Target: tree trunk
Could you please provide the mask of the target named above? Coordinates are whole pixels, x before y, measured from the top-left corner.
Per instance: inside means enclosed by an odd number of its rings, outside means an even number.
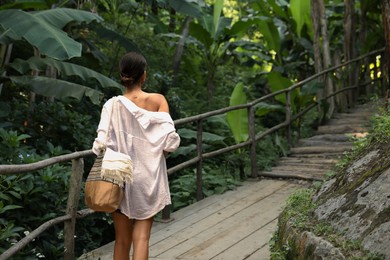
[[[314,49],[315,67],[316,73],[320,72],[324,69],[331,67],[331,60],[328,35],[324,1],[322,0],[311,0],[311,17],[313,25],[314,35]],[[323,79],[325,86],[323,90],[316,95],[319,101],[328,95],[334,92],[333,87],[333,83],[329,77],[324,77]],[[327,100],[328,105],[325,117],[330,117],[333,113],[335,104],[333,96]],[[324,113],[323,108],[320,108],[320,114],[323,115]]]
[[[311,0],[311,18],[313,26],[313,39],[314,59],[315,73],[319,73],[323,70],[322,61],[321,49],[320,36],[320,26],[317,18],[320,17],[320,13],[318,7],[317,3],[316,5],[317,0]],[[317,123],[321,124],[323,119],[323,110],[325,109],[320,106],[318,108],[320,117],[319,118],[319,122]],[[322,100],[324,96],[324,92],[323,90],[319,90],[318,92],[317,90],[317,100]],[[324,81],[322,76],[319,80]]]
[[[184,44],[187,37],[189,33],[189,25],[192,20],[192,18],[188,16],[187,16],[184,22],[183,29],[181,33],[181,35],[176,47],[175,54],[173,62],[173,67],[172,65],[173,71],[173,86],[176,81],[177,73],[179,69],[184,49]]]
[[[48,66],[46,69],[45,75],[50,78],[52,78],[56,79],[57,77],[57,72],[56,68],[52,67],[53,66]],[[52,96],[53,97],[48,97],[47,100],[51,102],[54,102],[54,97]]]
[[[383,72],[384,82],[385,87],[388,88],[390,84],[390,0],[382,0],[382,12],[384,25],[384,29],[385,43],[386,49],[385,53],[384,62],[386,62],[385,68]]]
[[[29,107],[30,111],[34,111],[36,99],[36,93],[30,91],[29,98]],[[34,47],[34,56],[36,57],[40,57],[40,53],[38,49]],[[39,71],[37,70],[32,70],[31,73],[32,76],[39,76]]]
[[[313,42],[315,66],[315,72],[318,73],[322,71],[323,70],[322,61],[321,51],[320,42],[320,28],[317,17],[320,17],[320,12],[318,8],[318,5],[316,4],[317,0],[311,0],[311,18],[313,26]],[[321,96],[322,98],[322,94],[320,94]]]
[[[327,25],[326,12],[325,7],[324,0],[318,0],[317,2],[319,6],[320,14],[320,18],[321,32],[323,51],[323,55],[324,69],[328,69],[332,66],[330,50],[328,32]],[[325,79],[325,96],[329,95],[334,92],[333,83],[332,79],[328,75]],[[335,106],[334,97],[332,97],[328,99],[327,100],[329,107],[326,115],[328,119],[332,116],[335,109]]]
[[[174,59],[173,64],[174,75],[176,73],[179,68],[183,52],[184,48],[184,44],[187,37],[189,33],[189,25],[192,19],[192,18],[188,16],[185,20],[184,23],[183,29],[181,33],[181,35],[176,47]]]
[[[344,93],[335,97],[335,101],[337,105],[338,111],[339,112],[344,112],[347,110],[349,94],[344,92]],[[342,63],[341,60],[342,54],[341,50],[336,50],[334,54],[333,55],[334,66],[338,66]],[[344,83],[342,80],[338,80],[340,81],[335,82],[335,87],[336,91],[341,90],[343,87]],[[343,69],[338,69],[335,73],[336,78],[341,79],[342,79],[344,73]]]
[[[355,39],[354,34],[355,30],[354,26],[355,22],[354,16],[354,0],[345,0],[344,3],[345,8],[344,23],[344,30],[345,34],[344,41],[344,54],[345,62],[349,61],[355,57],[354,52],[355,54],[354,47]],[[356,70],[356,66],[352,65],[350,66],[347,72],[346,88],[347,87],[353,86],[357,84],[356,77],[359,76],[354,73]],[[355,99],[354,94],[355,91],[352,90],[348,92],[348,104],[353,105]]]
[[[364,5],[362,3],[360,7],[359,26],[359,31],[358,40],[359,42],[363,42],[367,41],[367,8],[369,4]],[[365,66],[363,70],[364,71],[357,72],[357,75],[359,75],[359,78],[369,78],[370,70]],[[358,90],[357,95],[364,95],[368,93],[370,88],[370,83],[362,88],[359,87]],[[370,64],[370,61],[371,57],[368,57],[364,60],[364,64]],[[358,56],[358,54],[355,55]]]

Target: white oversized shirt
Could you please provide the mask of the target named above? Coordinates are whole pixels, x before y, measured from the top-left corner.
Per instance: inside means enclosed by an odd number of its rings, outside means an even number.
[[[155,215],[167,205],[171,204],[171,202],[164,151],[171,152],[175,150],[180,144],[180,136],[176,133],[173,121],[169,114],[165,112],[153,112],[140,108],[127,98],[123,96],[118,96],[107,101],[104,105],[102,110],[100,122],[97,131],[97,137],[94,142],[92,150],[97,156],[100,152],[100,148],[104,145],[110,116],[111,114],[111,123],[107,140],[107,147],[120,152],[128,154],[131,158],[133,162],[133,184],[126,184],[124,197],[119,208],[121,212],[131,219],[146,219]],[[117,102],[113,109],[113,102]]]

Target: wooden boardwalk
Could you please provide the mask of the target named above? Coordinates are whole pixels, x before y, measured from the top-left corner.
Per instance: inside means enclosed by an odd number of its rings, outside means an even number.
[[[286,200],[292,192],[303,186],[302,182],[282,180],[259,179],[255,181],[246,181],[235,190],[227,192],[221,195],[214,195],[180,210],[172,214],[173,221],[167,223],[155,222],[152,231],[150,247],[150,259],[161,260],[186,259],[206,260],[211,259],[215,260],[219,259],[234,260],[246,259],[251,260],[265,260],[270,259],[269,242],[276,227],[278,217]],[[78,259],[94,259],[107,260],[112,259],[113,242],[84,255]]]
[[[272,179],[262,178],[245,182],[235,190],[209,197],[173,213],[171,222],[165,223],[155,222],[152,229],[150,248],[150,260],[161,260],[189,259],[204,260],[244,260],[270,260],[269,242],[277,225],[277,218],[291,193],[310,184],[312,180],[323,180],[326,173],[330,171],[340,158],[344,152],[352,148],[351,136],[364,136],[370,125],[371,115],[377,110],[371,103],[356,107],[347,113],[336,114],[326,125],[320,126],[314,136],[306,139],[301,139],[296,147],[292,148],[288,157],[281,158],[278,164],[269,171],[258,172],[264,177],[273,177]],[[78,259],[94,259],[107,260],[112,259],[113,249],[113,242],[84,255]],[[292,180],[296,178],[310,180],[309,182]]]

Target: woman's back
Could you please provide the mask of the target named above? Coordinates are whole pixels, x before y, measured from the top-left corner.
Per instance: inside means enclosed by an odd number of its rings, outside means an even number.
[[[123,95],[130,100],[139,107],[146,110],[154,112],[168,112],[169,114],[169,109],[168,104],[164,96],[160,94],[152,93],[148,93],[141,90],[133,90],[135,91],[128,92]]]

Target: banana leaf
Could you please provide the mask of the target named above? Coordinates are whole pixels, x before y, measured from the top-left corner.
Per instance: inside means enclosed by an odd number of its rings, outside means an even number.
[[[101,92],[82,85],[69,82],[61,80],[51,78],[39,76],[12,76],[8,78],[15,84],[17,84],[30,87],[30,90],[40,95],[48,97],[54,97],[60,99],[67,97],[72,97],[81,100],[83,96],[89,97],[92,102],[97,105],[99,104],[103,96]]]
[[[237,144],[247,140],[248,138],[248,113],[247,109],[240,109],[236,110],[227,112],[227,120],[235,140]],[[247,103],[247,99],[246,95],[244,91],[244,86],[242,83],[238,83],[235,87],[231,96],[230,101],[230,106],[233,106]]]
[[[85,67],[76,64],[65,62],[55,60],[50,58],[45,58],[33,57],[27,60],[15,59],[15,61],[8,65],[20,73],[25,74],[31,70],[42,71],[46,70],[46,67],[49,66],[56,68],[59,74],[67,76],[76,76],[86,81],[90,79],[96,79],[102,87],[115,87],[121,89],[123,92],[123,87],[118,83],[111,79],[95,71]]]
[[[195,4],[193,1],[183,0],[169,0],[169,5],[178,12],[193,17],[200,18],[203,16],[203,12],[200,5],[199,4]]]
[[[294,20],[295,20],[296,24],[296,30],[299,37],[301,36],[302,30],[304,25],[306,25],[308,29],[309,34],[312,38],[313,32],[313,31],[311,19],[310,14],[311,16],[311,1],[309,0],[291,0],[290,3],[290,10]]]
[[[103,19],[95,14],[85,11],[73,9],[61,8],[32,12],[26,12],[19,10],[12,9],[0,11],[0,24],[3,30],[0,30],[0,44],[9,44],[16,40],[24,39],[39,50],[41,54],[57,59],[63,60],[81,56],[82,45],[68,36],[62,29],[67,24],[73,21],[81,23],[82,22],[100,21]]]
[[[271,71],[273,72],[268,73],[267,77],[269,86],[272,91],[272,92],[276,92],[280,90],[286,89],[292,85],[292,81],[289,79],[285,77],[280,73],[275,71]],[[286,104],[286,95],[287,94],[283,93],[276,96],[274,98],[283,104]],[[291,94],[291,100],[295,100],[294,99],[297,94],[297,90],[294,90]]]

